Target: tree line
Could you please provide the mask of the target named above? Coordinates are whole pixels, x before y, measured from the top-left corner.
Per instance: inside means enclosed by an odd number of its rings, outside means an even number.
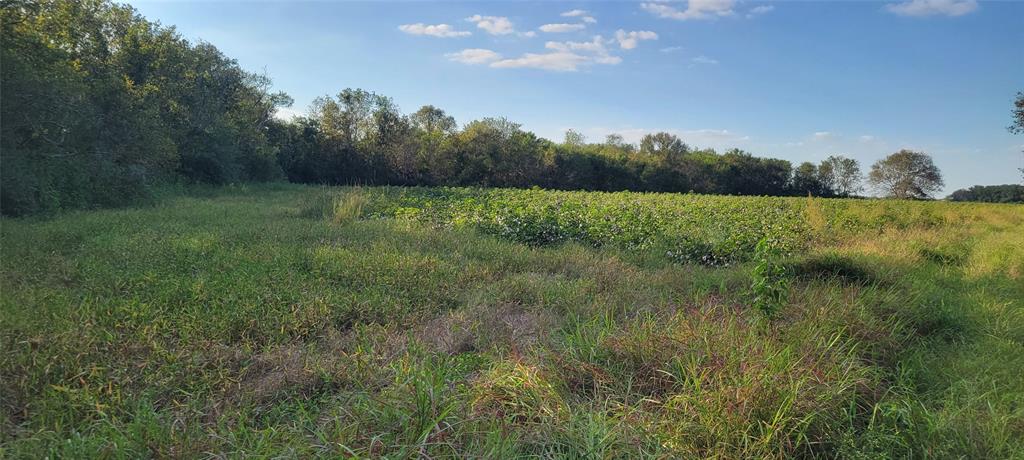
[[[274,118],[275,111],[292,103],[290,96],[273,90],[269,77],[248,72],[207,42],[189,43],[172,28],[147,21],[131,8],[104,0],[3,0],[0,80],[0,213],[22,215],[55,210],[123,205],[144,198],[158,185],[170,183],[224,183],[283,180],[304,183],[333,184],[516,187],[612,191],[621,190],[753,195],[855,196],[866,184],[857,160],[834,155],[818,164],[760,157],[736,148],[723,153],[692,147],[670,132],[651,133],[635,145],[614,134],[593,143],[571,129],[560,142],[544,139],[505,118],[486,118],[459,125],[453,117],[430,104],[405,115],[390,97],[357,88],[315,99],[307,116],[285,121]],[[903,150],[872,166],[866,182],[884,194],[904,198],[927,198],[943,187],[941,175],[926,154]]]
[[[794,169],[787,160],[756,157],[737,148],[720,154],[711,149],[694,149],[672,134],[663,132],[645,135],[638,145],[625,142],[620,135],[610,135],[600,142],[588,143],[583,135],[570,129],[561,143],[541,138],[506,118],[486,118],[469,122],[460,129],[453,117],[430,104],[409,115],[401,113],[391,98],[360,89],[345,89],[335,96],[318,98],[312,105],[309,116],[275,124],[270,127],[270,140],[280,148],[278,155],[283,171],[292,182],[342,184],[517,187],[540,187],[558,189],[616,191],[621,190],[757,195],[789,195],[848,196],[860,190],[860,170],[856,160],[834,156],[817,165],[807,162]]]
[[[947,198],[952,201],[968,201],[1002,203],[1024,203],[1024,185],[1014,184],[1007,184],[1003,185],[997,185],[985,186],[979,185],[964,189],[957,190]]]

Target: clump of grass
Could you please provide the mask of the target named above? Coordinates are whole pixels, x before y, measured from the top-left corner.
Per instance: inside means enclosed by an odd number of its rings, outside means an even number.
[[[562,397],[556,380],[545,370],[536,365],[517,359],[500,361],[474,384],[473,411],[478,414],[501,419],[514,425],[527,425],[550,424],[566,417],[566,404]]]
[[[349,190],[340,196],[334,199],[330,215],[330,220],[335,224],[344,224],[358,219],[362,217],[364,208],[369,202],[369,198],[362,189],[357,187]]]
[[[805,219],[808,226],[811,230],[813,235],[820,236],[824,234],[828,224],[826,219],[821,209],[816,200],[814,200],[810,193],[808,193],[804,214]]]
[[[300,210],[299,215],[306,218],[325,219],[334,224],[344,224],[358,219],[364,216],[364,210],[370,202],[368,195],[361,187],[353,187],[342,191],[333,190],[329,188],[323,188],[310,199]]]

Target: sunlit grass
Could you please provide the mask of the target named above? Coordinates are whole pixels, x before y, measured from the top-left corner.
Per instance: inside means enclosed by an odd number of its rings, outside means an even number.
[[[710,267],[669,258],[661,248],[586,244],[580,240],[528,245],[482,231],[465,215],[454,215],[450,226],[421,216],[417,208],[405,208],[384,219],[378,211],[396,196],[433,190],[267,186],[172,194],[153,207],[75,213],[49,218],[2,220],[0,299],[0,457],[202,456],[579,457],[785,458],[790,457],[1015,457],[1024,453],[1024,357],[1023,208],[1011,206],[778,198],[816,237],[782,262],[791,284],[784,303],[770,320],[751,308],[752,263]],[[765,198],[687,197],[679,202],[742,208]],[[671,207],[672,195],[620,196]],[[476,192],[455,190],[444,196],[469,197]]]

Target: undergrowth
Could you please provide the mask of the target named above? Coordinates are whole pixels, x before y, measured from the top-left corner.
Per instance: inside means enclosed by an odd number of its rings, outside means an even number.
[[[0,456],[8,458],[75,457],[309,457],[836,458],[1014,458],[1024,454],[1024,358],[1023,209],[1019,206],[853,200],[457,189],[333,188],[273,185],[166,195],[155,206],[0,221]]]

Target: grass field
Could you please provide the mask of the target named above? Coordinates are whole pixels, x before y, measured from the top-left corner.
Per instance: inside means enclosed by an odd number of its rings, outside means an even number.
[[[310,456],[631,458],[635,457],[1024,458],[1024,206],[859,200],[455,189],[341,188],[267,185],[191,191],[166,197],[149,207],[1,220],[0,389],[0,458],[96,457]]]

